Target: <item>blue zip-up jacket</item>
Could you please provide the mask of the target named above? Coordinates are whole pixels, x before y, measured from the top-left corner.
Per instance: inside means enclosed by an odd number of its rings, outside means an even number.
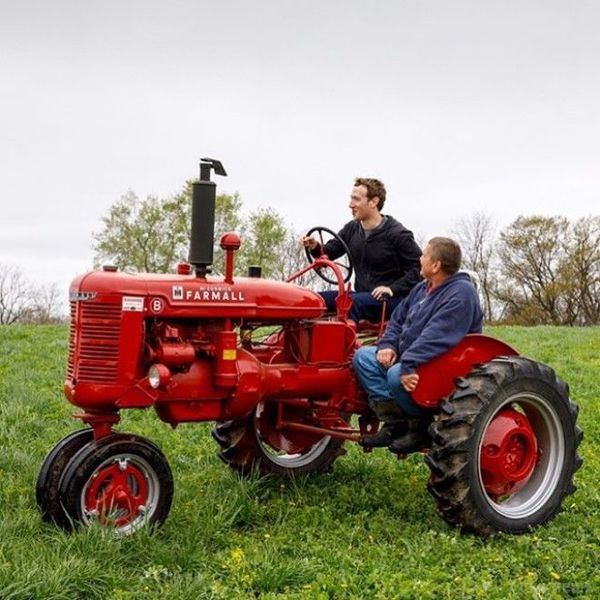
[[[377,345],[378,349],[391,348],[396,352],[401,363],[401,375],[413,373],[417,367],[444,353],[460,342],[467,333],[478,333],[482,331],[483,314],[476,289],[467,274],[459,272],[449,277],[442,285],[429,291],[427,281],[423,281],[413,288],[409,294],[394,310],[384,333]]]

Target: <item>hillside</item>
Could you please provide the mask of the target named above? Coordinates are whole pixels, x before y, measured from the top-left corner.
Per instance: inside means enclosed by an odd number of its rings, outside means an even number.
[[[0,598],[72,599],[197,598],[595,598],[600,596],[600,498],[598,480],[600,469],[600,328],[489,328],[487,332],[516,346],[524,354],[551,365],[570,385],[572,398],[580,407],[579,423],[586,434],[580,450],[585,463],[576,476],[577,492],[567,498],[564,512],[546,526],[524,536],[497,536],[486,540],[461,534],[441,520],[426,490],[428,470],[419,454],[400,462],[383,450],[364,455],[356,446],[336,462],[332,474],[299,480],[239,480],[216,456],[217,447],[210,434],[211,424],[179,426],[174,432],[149,411],[127,411],[119,428],[149,437],[163,448],[174,473],[176,488],[173,509],[164,527],[155,533],[142,532],[130,539],[115,539],[96,529],[69,535],[42,523],[35,505],[34,485],[43,457],[60,438],[79,427],[61,390],[67,349],[67,328],[62,326],[0,327]]]

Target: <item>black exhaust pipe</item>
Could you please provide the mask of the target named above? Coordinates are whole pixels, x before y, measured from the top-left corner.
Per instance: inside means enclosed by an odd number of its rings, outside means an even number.
[[[216,191],[216,184],[210,180],[211,168],[218,175],[227,176],[226,172],[221,162],[217,160],[203,157],[200,164],[200,180],[193,182],[192,190],[191,230],[190,241],[189,262],[194,266],[197,277],[205,278],[206,274],[210,272],[210,267],[213,261]]]

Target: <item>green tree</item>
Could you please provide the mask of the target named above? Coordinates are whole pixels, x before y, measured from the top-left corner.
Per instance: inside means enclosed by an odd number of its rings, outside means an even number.
[[[95,267],[108,261],[123,270],[143,272],[172,272],[179,261],[187,260],[189,246],[192,182],[187,181],[179,194],[167,199],[150,196],[141,201],[134,192],[130,191],[110,208],[107,216],[103,217],[103,229],[93,236],[95,254],[94,261]],[[216,199],[215,248],[215,264],[218,270],[222,264],[222,252],[218,246],[220,235],[225,231],[238,229],[242,222],[239,213],[241,206],[239,195],[219,194]]]
[[[285,239],[281,242],[281,259],[277,264],[273,273],[273,277],[280,280],[286,280],[289,276],[305,267],[308,263],[304,248],[300,241],[303,236],[290,228],[286,233]],[[310,271],[294,280],[295,284],[315,290],[323,288],[323,281],[316,276],[314,271]]]
[[[244,229],[243,243],[238,253],[237,262],[238,270],[246,270],[248,266],[260,266],[264,277],[271,278],[278,274],[278,269],[283,259],[286,236],[287,231],[284,220],[277,212],[270,208],[254,211],[250,216]]]
[[[232,195],[222,194],[217,196],[215,212],[215,236],[214,234],[215,245],[212,271],[217,274],[223,274],[225,261],[225,253],[220,246],[220,240],[223,234],[231,231],[235,231],[243,235],[246,228],[242,214],[242,202],[238,193]]]
[[[161,199],[151,196],[142,201],[131,190],[110,208],[108,214],[103,217],[103,229],[94,236],[95,266],[108,262],[124,270],[143,272],[172,272],[178,262],[188,260],[192,195],[192,181],[187,181],[179,193],[169,199]],[[236,273],[243,276],[250,265],[261,266],[264,277],[284,279],[305,264],[299,236],[287,227],[284,218],[271,208],[259,209],[245,218],[241,197],[237,193],[216,195],[214,249],[212,272],[218,275],[223,273],[225,260],[224,253],[219,244],[221,236],[228,231],[236,231],[242,235],[242,245],[236,256]]]
[[[182,223],[182,208],[175,199],[163,200],[151,196],[142,201],[130,190],[110,208],[109,214],[102,219],[104,227],[100,233],[94,235],[95,265],[108,261],[125,270],[149,272],[168,272],[181,257],[188,232]]]

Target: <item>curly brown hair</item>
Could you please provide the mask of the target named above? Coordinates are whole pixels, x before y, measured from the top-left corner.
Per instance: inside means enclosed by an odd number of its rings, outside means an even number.
[[[386,197],[386,189],[384,184],[380,180],[371,178],[356,178],[353,186],[364,186],[367,191],[368,200],[377,196],[379,200],[377,207],[380,212],[384,205]]]

